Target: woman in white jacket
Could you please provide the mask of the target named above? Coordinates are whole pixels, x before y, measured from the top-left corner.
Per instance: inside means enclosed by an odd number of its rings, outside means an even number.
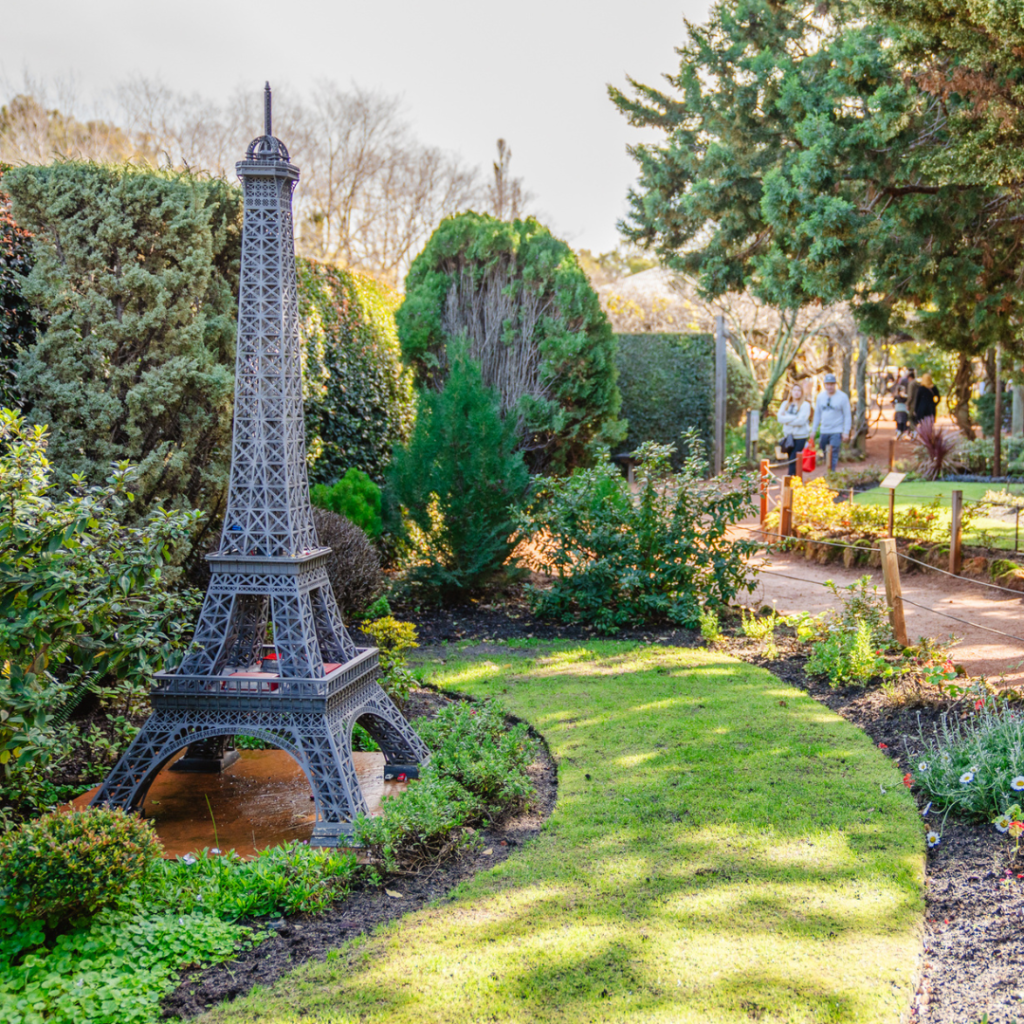
[[[784,440],[791,437],[792,447],[788,447],[789,461],[789,476],[797,475],[798,459],[809,438],[811,418],[813,413],[811,404],[803,398],[802,387],[798,384],[792,384],[788,401],[784,401],[778,413],[778,419],[783,428]]]

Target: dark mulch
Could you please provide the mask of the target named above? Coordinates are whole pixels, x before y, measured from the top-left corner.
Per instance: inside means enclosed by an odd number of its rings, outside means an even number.
[[[1024,876],[1024,866],[1009,872],[1009,844],[991,827],[949,817],[944,821],[932,811],[922,822],[941,832],[941,845],[927,853],[926,922],[920,965],[920,980],[910,1020],[939,1024],[978,1024],[986,1015],[990,1024],[1024,1023],[1024,987],[1020,980],[1020,966],[1024,961]],[[236,962],[191,973],[164,1003],[167,1015],[193,1016],[220,999],[236,997],[258,983],[267,984],[305,960],[323,957],[329,948],[437,898],[443,899],[460,880],[503,859],[515,846],[536,834],[555,802],[556,768],[547,753],[533,766],[539,791],[536,809],[483,835],[494,857],[478,856],[419,875],[388,879],[388,887],[402,892],[406,898],[395,901],[376,888],[358,892],[333,912],[322,916],[290,918],[276,936]],[[861,728],[907,771],[914,772],[920,750],[919,728],[928,734],[944,710],[960,714],[959,707],[894,707],[878,689],[835,691],[804,673],[805,658],[793,641],[779,640],[780,657],[769,662],[760,656],[758,643],[738,635],[726,641],[726,652],[759,665],[807,693]],[[527,639],[601,639],[591,628],[537,621],[521,601],[433,610],[401,609],[395,613],[417,625],[421,644],[436,654],[444,643],[475,641],[486,654],[494,643]],[[703,644],[699,634],[686,629],[647,629],[621,631],[614,638],[691,648]],[[416,697],[434,707],[444,696]],[[412,715],[430,710],[419,705]]]
[[[543,744],[529,772],[537,792],[530,808],[502,823],[479,831],[482,852],[417,873],[387,876],[385,888],[401,893],[402,899],[388,896],[383,885],[364,885],[328,912],[320,915],[297,915],[275,924],[273,936],[236,960],[216,966],[186,972],[177,988],[163,1000],[163,1016],[190,1018],[222,1000],[236,998],[258,984],[269,984],[308,959],[324,959],[327,951],[352,938],[436,900],[444,900],[460,881],[507,858],[514,849],[536,836],[554,807],[557,789],[557,768]],[[409,718],[431,717],[453,698],[428,690],[417,690],[412,692],[406,712]]]

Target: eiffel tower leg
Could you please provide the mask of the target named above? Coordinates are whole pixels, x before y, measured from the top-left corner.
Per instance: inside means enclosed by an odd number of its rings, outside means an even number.
[[[180,750],[188,745],[190,734],[193,730],[182,716],[157,710],[149,718],[108,776],[91,802],[92,806],[109,806],[126,810],[137,810],[141,807],[149,788],[160,769]]]
[[[350,746],[352,729],[358,719],[384,753],[386,762],[389,768],[413,774],[422,766],[429,762],[430,753],[428,748],[377,682],[372,679],[361,684],[352,696],[346,700],[344,710],[347,720],[346,737]]]
[[[324,718],[321,723],[303,731],[301,742],[316,803],[318,819],[309,842],[311,846],[335,847],[350,844],[353,822],[357,814],[368,814],[369,810],[359,784],[353,761],[350,740],[351,729],[345,713],[335,713]]]

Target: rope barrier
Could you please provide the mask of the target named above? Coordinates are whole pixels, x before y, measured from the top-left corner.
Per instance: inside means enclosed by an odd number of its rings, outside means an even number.
[[[908,555],[900,555],[907,560],[931,570],[964,582],[993,589],[1012,594],[1017,597],[1024,598],[1024,593],[1010,588],[1004,587],[983,581],[966,578],[947,571],[938,567],[930,565]]]
[[[929,608],[910,599],[902,596],[898,598],[904,603],[909,604],[921,610],[944,617],[956,622],[977,628],[1012,639],[1024,644],[1024,638],[987,626],[951,615],[945,612],[933,608]]]

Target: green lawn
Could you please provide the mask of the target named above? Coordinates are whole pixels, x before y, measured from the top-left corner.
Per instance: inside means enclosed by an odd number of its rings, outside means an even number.
[[[1003,489],[1002,484],[909,481],[896,488],[896,509],[919,505],[926,505],[936,495],[940,496],[945,510],[942,514],[947,534],[949,529],[951,493],[954,489],[962,490],[965,503],[983,499],[986,491]],[[996,548],[1013,550],[1015,541],[1014,517],[1005,518],[983,517],[976,519],[969,530],[965,531],[964,543]],[[855,501],[860,504],[888,507],[889,497],[888,490],[878,488],[855,494]]]
[[[859,730],[770,674],[720,654],[605,641],[574,645],[534,645],[524,653],[469,658],[454,649],[431,670],[433,683],[480,696],[496,696],[544,735],[559,766],[558,806],[538,838],[458,888],[452,898],[342,947],[327,962],[305,964],[274,985],[210,1012],[209,1021],[414,1024],[501,1022],[822,1022],[894,1022],[907,1008],[921,948],[925,833],[896,767]]]

